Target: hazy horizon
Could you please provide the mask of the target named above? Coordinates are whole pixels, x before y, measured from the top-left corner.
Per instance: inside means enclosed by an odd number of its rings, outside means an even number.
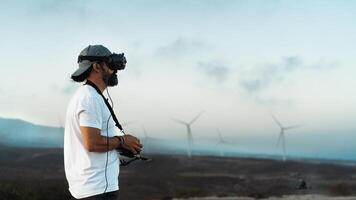
[[[185,127],[174,122],[170,118],[190,121],[202,110],[206,111],[192,127],[194,139],[217,139],[217,127],[227,139],[246,138],[238,143],[248,147],[249,142],[254,144],[254,149],[263,148],[277,141],[279,129],[271,117],[272,113],[286,126],[297,124],[304,125],[287,133],[288,151],[295,153],[329,148],[344,150],[355,146],[356,122],[356,95],[355,62],[356,27],[354,21],[356,14],[356,1],[224,1],[211,0],[186,1],[100,1],[57,1],[34,0],[30,1],[5,1],[2,5],[0,16],[1,27],[0,36],[3,77],[0,81],[0,116],[7,118],[16,118],[43,125],[58,126],[63,122],[68,101],[80,85],[72,82],[69,75],[78,68],[76,61],[79,52],[89,44],[103,44],[116,53],[124,52],[128,61],[126,69],[119,72],[119,86],[109,89],[114,101],[116,112],[121,122],[134,121],[127,129],[141,135],[143,125],[156,137],[167,139],[185,139]],[[267,138],[271,141],[259,143]]]

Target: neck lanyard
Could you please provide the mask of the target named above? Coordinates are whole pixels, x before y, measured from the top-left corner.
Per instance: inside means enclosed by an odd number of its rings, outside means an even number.
[[[85,84],[83,85],[89,85],[94,88],[97,92],[103,99],[106,105],[110,112],[115,123],[115,126],[119,128],[122,133],[125,134],[125,133],[115,114],[110,104],[103,94],[101,92],[97,86],[92,82],[88,80],[87,80]]]
[[[85,84],[83,85],[89,85],[94,88],[97,92],[103,99],[110,112],[115,123],[115,126],[118,127],[123,134],[126,135],[114,112],[111,106],[108,101],[105,97],[101,92],[97,86],[92,82],[88,80],[87,80]],[[138,154],[137,155],[133,155],[130,151],[123,149],[122,149],[120,154],[129,157],[133,157],[133,158],[127,161],[123,160],[120,159],[120,164],[121,166],[125,166],[136,160],[150,161],[151,159],[144,157]]]

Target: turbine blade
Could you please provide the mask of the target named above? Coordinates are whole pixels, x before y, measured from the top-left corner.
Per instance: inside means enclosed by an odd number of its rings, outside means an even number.
[[[176,122],[184,125],[188,125],[189,124],[185,122],[174,118],[172,118],[170,119]]]
[[[125,126],[126,126],[135,122],[136,121],[127,121],[129,122],[125,122],[120,125]]]
[[[285,130],[297,128],[302,127],[302,125],[292,125],[294,126],[289,126],[284,128]]]
[[[147,132],[144,126],[142,124],[142,127],[145,138],[148,138]]]
[[[189,124],[193,124],[205,111],[201,111]]]
[[[281,124],[273,114],[271,114],[272,117],[277,124],[280,128],[283,128],[282,124]]]

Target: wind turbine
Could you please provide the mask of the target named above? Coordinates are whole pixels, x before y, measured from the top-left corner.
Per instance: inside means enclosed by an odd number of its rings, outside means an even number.
[[[58,131],[58,136],[63,139],[65,130],[65,119],[62,118],[59,112],[57,116],[58,116],[59,127],[57,131]],[[61,146],[63,147],[64,143],[61,142]],[[56,134],[57,136],[57,133]]]
[[[60,114],[58,112],[58,116],[59,128],[60,133],[63,134],[64,132],[65,124],[63,119],[62,121],[62,118]]]
[[[148,152],[148,148],[149,144],[148,146],[149,141],[158,141],[158,139],[148,136],[147,132],[144,126],[142,126],[143,134],[144,132],[143,143],[145,152],[148,153],[149,151]]]
[[[201,111],[194,119],[189,122],[187,122],[173,118],[170,118],[174,121],[181,124],[186,126],[187,130],[187,134],[188,144],[187,152],[189,159],[191,156],[191,149],[193,144],[193,140],[192,135],[191,126],[204,112],[205,111]]]
[[[126,122],[123,122],[121,125],[124,127],[129,125],[130,124],[134,123],[136,121],[130,121]]]
[[[296,128],[301,126],[302,125],[298,125],[288,126],[286,127],[281,124],[273,114],[272,117],[276,123],[280,128],[281,129],[277,142],[277,147],[278,147],[280,142],[282,141],[283,153],[283,161],[286,161],[286,146],[285,131],[288,130]]]
[[[223,157],[224,155],[224,151],[223,153],[222,146],[225,145],[233,145],[233,144],[228,142],[224,140],[221,133],[219,129],[217,129],[218,134],[219,138],[219,140],[216,144],[216,146],[219,146],[220,156]]]
[[[130,125],[136,122],[137,121],[125,121],[121,123],[121,125],[124,129],[126,132],[134,132],[130,129]]]

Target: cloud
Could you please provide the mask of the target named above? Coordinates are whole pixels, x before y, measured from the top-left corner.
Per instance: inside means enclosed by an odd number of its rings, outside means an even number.
[[[284,80],[287,75],[295,71],[304,67],[302,60],[296,56],[291,56],[282,59],[281,63],[271,64],[265,64],[260,67],[254,69],[250,71],[243,75],[244,79],[240,80],[240,86],[248,92],[253,93],[258,92],[268,87],[273,83],[279,82]]]
[[[227,80],[228,79],[228,75],[230,70],[226,65],[221,62],[217,61],[212,61],[208,62],[199,62],[197,65],[199,70],[203,72],[205,75],[214,79],[219,82],[223,82]]]
[[[290,56],[292,57],[288,57],[283,60],[284,66],[284,70],[287,71],[292,71],[296,69],[301,66],[302,66],[302,62],[300,58],[296,56]]]
[[[310,66],[311,69],[323,71],[321,70],[332,70],[338,68],[340,66],[338,62],[334,61],[332,62],[328,62],[324,60],[320,60],[319,62]]]
[[[336,68],[339,66],[337,62],[327,62],[323,60],[319,61],[314,64],[305,64],[301,58],[297,56],[290,56],[281,59],[280,63],[267,63],[262,65],[256,66],[251,69],[241,73],[241,77],[242,77],[239,81],[239,86],[246,92],[248,96],[252,97],[256,103],[263,105],[293,105],[293,99],[283,99],[286,98],[282,96],[278,97],[274,92],[273,96],[274,97],[270,96],[272,91],[275,91],[276,88],[285,88],[285,84],[290,80],[294,80],[292,77],[298,73],[300,76],[300,72],[308,72],[319,73],[323,71],[331,70]]]
[[[176,59],[185,56],[197,53],[203,50],[206,45],[201,41],[195,40],[191,40],[184,38],[179,38],[174,41],[166,45],[159,48],[158,49],[156,53],[157,55],[169,58],[169,59],[174,58]]]
[[[61,1],[53,0],[38,0],[35,2],[31,1],[25,5],[26,12],[29,16],[44,19],[50,19],[57,18],[59,19],[68,18],[75,20],[77,16],[80,20],[84,20],[88,17],[90,13],[89,8],[90,4],[87,2],[82,1],[84,0],[73,1],[65,0]]]
[[[260,88],[261,90],[262,84],[261,80],[258,80],[254,79],[256,80],[251,80],[241,81],[240,84],[243,88],[250,92],[254,92],[259,90]]]

